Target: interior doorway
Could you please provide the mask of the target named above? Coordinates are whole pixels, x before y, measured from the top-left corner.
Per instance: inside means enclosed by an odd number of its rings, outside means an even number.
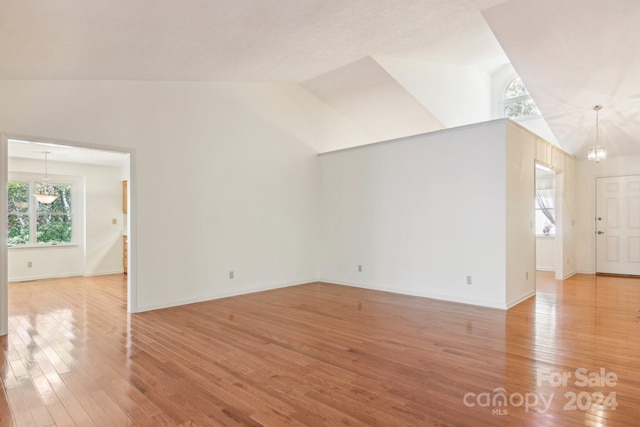
[[[129,248],[135,240],[132,231],[132,217],[135,213],[135,187],[132,157],[134,152],[118,147],[109,147],[3,134],[0,143],[0,162],[4,171],[26,170],[17,172],[17,176],[32,175],[43,175],[45,165],[42,152],[48,152],[48,162],[59,162],[54,171],[60,176],[76,176],[83,193],[75,198],[75,215],[84,215],[80,222],[84,228],[74,241],[51,249],[65,251],[65,256],[74,251],[84,253],[83,265],[69,270],[71,274],[79,272],[83,275],[106,274],[117,273],[113,258],[115,245],[119,243],[120,254],[119,259],[120,271],[127,265],[127,312],[136,312],[135,290],[135,258],[131,256],[132,250],[126,251],[123,246],[124,239],[128,240]],[[30,248],[9,249],[7,244],[3,244],[0,256],[0,335],[6,334],[8,314],[9,250],[24,253],[37,251],[46,252],[47,248],[37,246],[40,241],[32,242]],[[90,230],[86,228],[96,211],[108,205],[110,209],[107,222],[102,216],[99,225],[93,224]],[[8,174],[2,174],[0,181],[2,205],[7,207],[9,178]],[[108,257],[107,251],[111,253],[111,264],[106,270],[95,265]],[[9,242],[8,227],[3,227],[0,236],[5,242]],[[105,187],[113,185],[109,199],[103,197]],[[106,243],[105,234],[100,234],[100,228],[110,231],[111,239]],[[97,181],[96,176],[104,176],[103,170],[111,170],[107,178]],[[47,268],[37,272],[34,267],[33,274],[47,275]],[[126,203],[126,212],[121,205],[118,211],[113,203]],[[65,275],[58,270],[50,277],[60,277]],[[127,192],[122,194],[123,181],[127,182]],[[21,262],[20,267],[31,267],[31,263]],[[123,261],[122,253],[127,254],[126,265]],[[118,196],[114,198],[114,191],[118,191]],[[69,173],[65,171],[64,167],[69,167]],[[94,171],[83,175],[83,171]]]
[[[595,220],[596,240],[596,274],[607,274],[640,276],[640,175],[628,175],[630,176],[607,177],[596,178],[596,216]]]
[[[558,233],[558,227],[556,203],[556,174],[554,170],[537,163],[536,162],[535,173],[535,220],[536,250],[536,271],[544,271],[555,272],[557,255],[556,244],[556,237]]]

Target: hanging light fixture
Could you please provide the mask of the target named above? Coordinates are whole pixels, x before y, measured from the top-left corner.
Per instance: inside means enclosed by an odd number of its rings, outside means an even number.
[[[48,175],[47,161],[47,157],[50,152],[43,152],[45,159],[45,175],[42,180],[37,187],[36,193],[33,194],[37,201],[45,204],[49,204],[56,200],[59,196],[55,191],[54,186],[50,183]]]
[[[606,159],[607,155],[606,147],[599,145],[599,130],[598,125],[599,127],[598,112],[604,107],[601,105],[596,105],[592,108],[596,113],[596,136],[595,145],[588,149],[588,160],[593,160],[597,163],[601,160]]]

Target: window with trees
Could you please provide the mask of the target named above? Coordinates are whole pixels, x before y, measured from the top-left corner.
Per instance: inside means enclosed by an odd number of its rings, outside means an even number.
[[[526,88],[519,77],[517,77],[508,84],[505,90],[503,98],[503,107],[504,117],[510,118],[516,120],[532,117],[540,116],[540,112],[534,102]]]
[[[14,246],[72,244],[73,235],[72,192],[73,186],[69,184],[53,184],[55,191],[59,196],[55,201],[49,204],[39,203],[32,195],[36,191],[38,183],[34,181],[10,181],[8,185],[8,246]]]

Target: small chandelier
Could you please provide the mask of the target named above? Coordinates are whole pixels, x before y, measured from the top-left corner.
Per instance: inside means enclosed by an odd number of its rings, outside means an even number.
[[[59,196],[56,192],[54,186],[50,183],[48,175],[47,162],[47,156],[50,152],[43,152],[45,159],[45,175],[42,180],[37,187],[36,193],[33,194],[37,201],[45,204],[49,204],[56,200]]]
[[[607,155],[606,147],[599,145],[598,140],[599,142],[598,113],[603,107],[602,105],[596,105],[592,108],[596,113],[596,138],[595,145],[588,149],[588,160],[595,160],[596,163],[599,163],[600,160],[606,159]]]

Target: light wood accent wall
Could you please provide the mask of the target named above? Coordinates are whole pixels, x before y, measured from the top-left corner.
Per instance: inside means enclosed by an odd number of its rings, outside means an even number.
[[[122,199],[123,213],[126,214],[128,210],[127,196],[128,188],[128,181],[124,180],[126,181],[122,181]]]
[[[128,260],[127,262],[128,254],[128,236],[124,235],[123,238],[123,270],[124,274],[128,274]],[[128,181],[122,181],[122,200],[123,214],[127,214],[128,210],[128,205],[127,201],[128,197],[127,195],[128,187]]]

